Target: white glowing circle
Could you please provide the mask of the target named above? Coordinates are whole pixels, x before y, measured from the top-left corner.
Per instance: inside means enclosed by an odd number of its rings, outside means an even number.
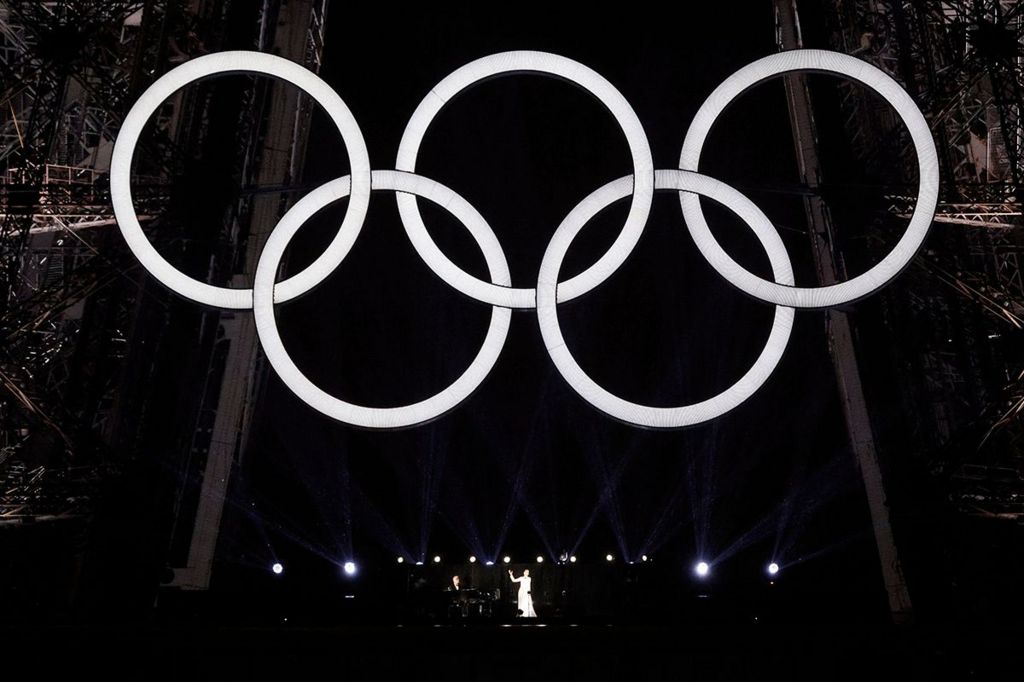
[[[433,559],[434,563],[440,563],[441,561],[441,557],[436,555]]]
[[[356,567],[355,563],[351,561],[346,561],[343,566],[343,569],[346,575],[353,576],[356,572]]]
[[[273,563],[271,568],[273,573],[279,575],[283,573],[283,565],[278,562]]]
[[[648,556],[645,554],[641,556],[641,561],[643,562],[647,562],[648,560]]]
[[[298,201],[282,218],[268,239],[259,259],[254,279],[253,302],[256,329],[266,357],[285,385],[302,400],[325,415],[346,423],[376,429],[400,428],[430,421],[455,407],[470,395],[486,377],[495,363],[505,342],[511,319],[511,310],[495,307],[481,349],[465,372],[444,390],[420,402],[400,407],[378,408],[355,405],[330,395],[312,383],[297,367],[284,347],[275,319],[273,294],[275,277],[286,247],[297,230],[322,207],[347,194],[348,178],[341,178],[320,186]],[[482,250],[492,279],[502,285],[510,282],[510,274],[503,253],[492,230],[471,205],[451,190],[429,179],[395,171],[372,171],[374,190],[392,190],[411,193],[429,199],[447,210],[465,225]]]
[[[561,333],[556,305],[557,278],[565,254],[576,235],[600,210],[629,194],[632,183],[628,176],[601,187],[578,204],[563,221],[549,243],[541,264],[537,288],[537,311],[541,332],[549,354],[559,372],[576,392],[597,409],[625,422],[652,428],[676,428],[701,423],[722,415],[737,406],[763,385],[777,365],[788,342],[794,318],[793,308],[777,307],[769,336],[761,353],[753,365],[737,382],[712,398],[687,406],[663,408],[640,405],[616,396],[594,382],[580,367],[569,350]],[[784,245],[769,220],[750,200],[724,183],[700,174],[675,170],[657,170],[656,189],[672,189],[708,197],[728,208],[750,226],[767,252],[775,280],[792,285],[793,273]]]
[[[605,560],[609,562],[613,561],[614,558],[612,554],[607,554],[605,558],[607,559]]]
[[[512,559],[508,556],[504,556],[503,558],[503,562],[506,564],[509,564],[511,560]]]
[[[589,92],[609,110],[625,135],[632,159],[634,184],[630,209],[622,230],[609,250],[588,269],[559,286],[559,302],[567,301],[589,291],[608,278],[628,256],[639,239],[648,217],[654,191],[654,167],[648,139],[633,109],[617,89],[602,76],[583,64],[559,55],[533,51],[514,51],[491,55],[474,61],[456,70],[432,88],[410,118],[400,143],[396,161],[396,170],[413,172],[423,138],[431,122],[449,101],[465,89],[480,81],[498,76],[517,73],[540,73],[564,79]],[[483,281],[467,273],[451,261],[436,245],[423,223],[415,197],[399,194],[397,198],[401,218],[409,237],[420,256],[441,279],[457,290],[476,300],[496,306],[529,309],[535,307],[536,291],[531,288],[519,288]]]
[[[569,560],[571,564],[572,563],[576,563],[577,562],[577,558],[574,556],[570,556]]]
[[[536,561],[539,565],[539,563],[543,563],[544,559],[543,556],[538,556],[536,557]]]
[[[476,563],[477,560],[475,556],[470,556],[469,558],[469,562],[472,563]]]
[[[874,90],[893,107],[907,126],[916,151],[919,171],[918,198],[906,232],[893,249],[883,260],[866,272],[847,281],[822,287],[803,288],[763,279],[745,270],[722,249],[710,231],[697,196],[682,193],[680,199],[686,224],[699,250],[715,270],[734,286],[757,299],[774,304],[803,308],[820,308],[844,304],[871,294],[897,276],[915,255],[926,237],[933,218],[939,190],[939,167],[935,145],[928,123],[912,99],[898,83],[879,69],[857,58],[834,52],[808,49],[781,52],[753,62],[727,78],[707,99],[695,116],[685,138],[680,157],[679,168],[697,172],[703,146],[715,120],[734,99],[751,87],[771,77],[794,71],[814,71],[838,74],[860,82]]]
[[[404,557],[400,556],[398,557],[397,558],[397,563],[399,564],[403,564],[405,560],[404,561]]]
[[[226,52],[201,56],[169,71],[146,90],[128,113],[114,146],[111,164],[111,193],[114,212],[127,243],[140,262],[157,280],[182,296],[210,306],[254,310],[256,329],[267,358],[287,387],[311,407],[343,423],[377,429],[398,428],[424,423],[459,405],[486,378],[501,352],[510,325],[511,308],[536,308],[541,333],[554,365],[574,390],[600,410],[623,421],[653,428],[674,428],[708,421],[736,407],[767,381],[786,348],[793,320],[793,307],[812,308],[840,305],[867,295],[888,283],[909,263],[927,235],[937,200],[939,174],[936,150],[927,122],[908,94],[881,70],[850,56],[818,50],[795,50],[760,59],[730,76],[702,105],[687,133],[680,155],[680,170],[654,171],[648,140],[634,111],[614,86],[596,72],[568,58],[543,52],[520,51],[495,54],[469,63],[442,80],[419,105],[405,129],[397,154],[397,171],[371,171],[363,135],[347,106],[317,75],[285,59],[257,52]],[[796,288],[784,246],[766,216],[736,190],[696,172],[704,143],[717,117],[738,95],[767,78],[802,69],[846,76],[876,90],[902,117],[914,142],[919,168],[918,200],[906,232],[892,251],[876,267],[845,282],[817,288]],[[252,290],[214,287],[184,275],[158,254],[143,233],[133,206],[130,182],[132,158],[145,123],[167,97],[195,80],[223,73],[259,73],[279,78],[302,89],[324,108],[345,142],[351,174],[318,187],[289,210],[274,229],[260,256]],[[711,399],[683,407],[655,408],[626,401],[601,388],[580,369],[565,344],[558,321],[556,304],[586,293],[609,277],[626,259],[643,232],[655,189],[677,189],[688,229],[704,258],[731,284],[754,297],[777,305],[771,333],[755,364],[736,383]],[[343,261],[363,226],[371,189],[395,190],[402,222],[417,253],[441,279],[469,297],[494,305],[486,337],[473,362],[451,385],[423,401],[401,407],[373,408],[347,403],[319,389],[300,372],[284,348],[274,318],[274,304],[294,298],[319,284]],[[535,289],[513,288],[501,244],[484,218],[457,193],[430,179],[413,174],[420,146],[432,120],[454,96],[481,80],[512,73],[541,73],[565,79],[588,91],[610,111],[626,138],[635,172],[600,188],[577,205],[559,226],[546,248]],[[697,194],[713,198],[748,223],[769,255],[774,282],[744,271],[719,245],[707,226]],[[418,210],[416,196],[426,198],[452,213],[469,231],[485,256],[491,281],[478,280],[451,263],[429,236]],[[611,247],[587,270],[561,284],[557,280],[564,255],[578,232],[604,207],[627,196],[631,200],[628,217]],[[303,271],[276,284],[274,280],[286,247],[300,226],[323,206],[346,197],[350,197],[343,222],[327,249]]]
[[[703,561],[701,561],[696,564],[695,569],[695,573],[700,577],[705,577],[710,573],[710,568],[709,564]]]
[[[296,86],[322,106],[342,137],[348,154],[350,173],[345,184],[344,195],[351,195],[342,225],[327,249],[303,271],[277,285],[275,292],[277,302],[287,301],[311,289],[329,275],[344,258],[360,230],[367,210],[371,187],[370,165],[367,149],[358,125],[347,106],[333,89],[312,72],[289,60],[269,54],[246,51],[227,51],[197,57],[169,71],[146,89],[127,114],[117,136],[111,158],[110,179],[111,202],[118,225],[130,249],[150,274],[173,291],[193,301],[220,308],[247,309],[253,306],[253,292],[249,289],[233,289],[209,285],[189,277],[175,268],[156,251],[143,232],[133,205],[130,181],[132,160],[140,136],[147,121],[163,102],[179,89],[199,79],[226,73],[257,73],[275,77]]]
[[[771,562],[767,567],[767,571],[770,575],[774,575],[778,573],[780,569],[779,565],[775,562]]]

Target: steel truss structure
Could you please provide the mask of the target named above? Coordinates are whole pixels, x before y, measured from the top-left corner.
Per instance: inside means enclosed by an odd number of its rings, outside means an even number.
[[[158,345],[174,313],[162,290],[144,277],[116,230],[109,198],[109,165],[113,142],[123,117],[140,92],[168,69],[195,56],[225,48],[276,49],[275,33],[297,34],[295,60],[317,70],[322,55],[326,2],[256,3],[204,0],[0,0],[0,449],[0,515],[23,517],[55,513],[29,501],[53,496],[26,494],[25,472],[48,472],[32,479],[37,487],[64,477],[59,471],[92,467],[106,472],[142,447],[149,399],[144,387],[154,371],[153,361],[133,357],[131,348]],[[288,188],[299,179],[311,102],[294,94],[285,105],[269,106],[274,85],[267,79],[247,78],[244,83],[202,84],[178,92],[153,115],[133,172],[132,189],[142,222],[162,252],[225,285],[246,272],[250,233],[262,233],[261,214],[271,205],[276,213],[287,209]],[[217,413],[242,411],[253,395],[224,395],[214,389],[181,420],[184,465],[186,479],[200,479]],[[224,193],[238,195],[215,220],[195,218],[179,184],[188,170],[207,164],[212,152],[232,184]],[[213,312],[200,313],[194,384],[218,388],[236,322]],[[287,134],[271,141],[286,150],[287,162],[268,178],[267,120],[282,113]],[[230,108],[232,140],[218,139],[214,119]],[[85,510],[78,497],[67,513]]]
[[[0,444],[11,463],[22,457],[20,465],[59,471],[72,455],[100,447],[99,434],[111,406],[117,366],[122,360],[134,302],[125,292],[136,285],[128,262],[105,247],[113,223],[105,181],[113,138],[130,99],[166,60],[168,35],[184,15],[178,2],[0,2],[0,103],[0,367]],[[33,505],[3,505],[4,514],[33,515]],[[157,206],[162,190],[141,189],[147,208]],[[4,501],[19,488],[5,484]],[[0,470],[13,476],[17,469],[13,464]],[[166,159],[166,150],[154,149],[157,158]]]
[[[913,345],[893,350],[903,358],[901,384],[907,412],[914,416],[917,445],[959,509],[970,514],[1024,519],[1024,424],[1019,416],[1024,406],[1024,355],[1018,349],[1024,328],[1024,284],[1020,269],[1024,238],[1020,185],[1024,177],[1024,4],[1015,0],[838,0],[825,12],[832,48],[855,55],[887,71],[912,94],[929,121],[938,146],[944,181],[932,237],[907,278],[885,296],[885,312],[895,345],[906,339]],[[842,84],[840,97],[845,127],[869,175],[889,189],[885,207],[889,218],[906,219],[913,208],[912,192],[899,189],[916,184],[915,158],[907,136],[893,113],[858,87]],[[875,244],[882,249],[899,222],[880,216],[875,225]]]

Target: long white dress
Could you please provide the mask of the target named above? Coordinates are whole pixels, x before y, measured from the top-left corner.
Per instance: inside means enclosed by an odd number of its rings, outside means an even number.
[[[512,578],[513,582],[519,583],[519,588],[517,602],[517,607],[522,617],[538,617],[534,610],[531,593],[531,578],[528,576],[522,576],[518,578]]]

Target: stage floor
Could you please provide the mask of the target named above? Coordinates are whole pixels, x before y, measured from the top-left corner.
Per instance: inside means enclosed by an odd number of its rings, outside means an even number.
[[[380,626],[306,627],[284,624],[274,627],[244,627],[194,623],[12,628],[0,629],[5,668],[16,661],[28,665],[35,679],[46,679],[57,673],[97,672],[105,679],[157,680],[162,679],[214,680],[273,679],[397,680],[401,679],[510,681],[579,680],[587,682],[653,680],[882,679],[977,680],[1022,679],[1024,650],[1019,644],[1020,626],[976,628],[957,626],[845,626],[830,624],[710,624],[704,627],[539,623]]]

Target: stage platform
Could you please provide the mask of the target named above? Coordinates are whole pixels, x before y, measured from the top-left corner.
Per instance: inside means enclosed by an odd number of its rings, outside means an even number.
[[[798,624],[745,623],[667,626],[525,622],[506,623],[320,627],[281,625],[252,627],[183,622],[54,627],[6,628],[0,631],[5,667],[27,665],[33,679],[50,679],[55,674],[100,673],[103,679],[273,680],[471,680],[494,681],[578,680],[582,681],[836,679],[985,680],[1020,679],[1024,666],[1024,648],[1019,647],[1019,627],[840,625],[809,622]]]

